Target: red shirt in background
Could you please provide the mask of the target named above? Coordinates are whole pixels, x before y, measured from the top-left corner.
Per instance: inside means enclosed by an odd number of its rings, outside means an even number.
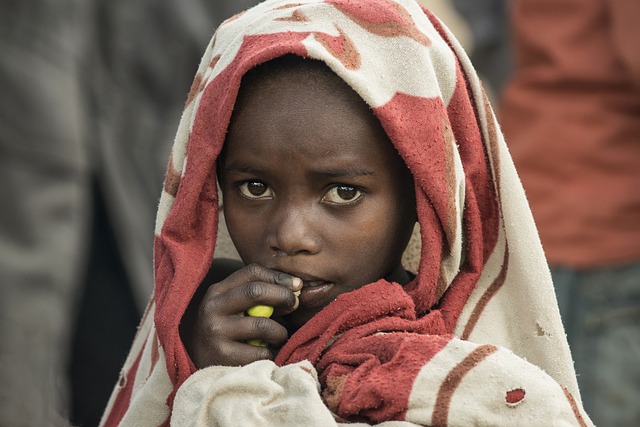
[[[616,265],[640,260],[640,0],[515,0],[512,5],[512,34],[516,57],[516,70],[504,93],[501,115],[503,130],[529,199],[550,265],[583,268]]]

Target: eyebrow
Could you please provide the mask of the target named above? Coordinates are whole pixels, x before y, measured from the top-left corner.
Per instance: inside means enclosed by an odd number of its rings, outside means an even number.
[[[328,169],[319,169],[312,172],[313,176],[314,175],[332,178],[349,178],[375,175],[374,171],[355,165],[354,165],[343,168]],[[237,164],[232,164],[224,168],[225,172],[230,173],[245,173],[258,175],[264,173],[263,169],[247,165]]]
[[[262,169],[251,166],[239,164],[232,164],[227,166],[223,167],[223,171],[229,173],[229,172],[234,173],[260,174],[264,171]]]
[[[322,169],[313,173],[315,174],[333,178],[348,178],[364,176],[369,176],[374,175],[373,171],[355,165],[344,168],[328,169]]]

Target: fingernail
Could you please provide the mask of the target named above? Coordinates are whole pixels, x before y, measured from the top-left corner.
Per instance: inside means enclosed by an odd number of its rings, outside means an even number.
[[[300,291],[303,285],[303,281],[300,278],[294,277],[292,281],[292,287],[294,291],[298,291],[298,296]]]
[[[293,309],[293,311],[297,310],[299,306],[299,299],[300,291],[294,291],[295,301]]]

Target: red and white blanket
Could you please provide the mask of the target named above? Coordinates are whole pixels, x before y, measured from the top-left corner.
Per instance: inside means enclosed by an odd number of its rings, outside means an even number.
[[[474,69],[457,41],[439,20],[412,0],[269,0],[226,21],[214,34],[196,75],[174,143],[158,211],[155,240],[155,291],[102,421],[103,426],[263,426],[328,426],[345,424],[395,426],[555,425],[592,426],[582,408],[574,372],[547,265],[526,199],[496,121]],[[420,230],[415,243],[421,248],[414,281],[404,287],[381,280],[339,297],[292,336],[275,361],[259,361],[243,367],[212,367],[196,370],[181,341],[178,326],[192,295],[206,274],[214,254],[218,225],[217,162],[242,75],[255,65],[288,53],[322,60],[367,102],[414,175]]]

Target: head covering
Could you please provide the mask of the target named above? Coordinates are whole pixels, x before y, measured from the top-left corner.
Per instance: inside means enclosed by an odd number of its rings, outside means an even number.
[[[256,65],[289,53],[322,61],[357,92],[373,111],[414,177],[418,216],[420,255],[416,278],[404,287],[382,280],[340,297],[291,337],[276,361],[281,365],[312,362],[323,384],[339,397],[323,396],[333,411],[340,411],[340,396],[346,388],[344,355],[355,349],[343,341],[375,338],[369,347],[392,353],[412,349],[397,366],[409,372],[399,383],[400,395],[408,399],[424,365],[450,350],[461,357],[450,367],[468,371],[499,349],[510,349],[513,358],[542,368],[532,375],[547,375],[559,384],[557,391],[569,408],[580,407],[576,380],[549,273],[525,195],[480,82],[461,46],[440,21],[412,0],[313,0],[292,2],[270,0],[229,19],[219,27],[205,53],[190,91],[172,150],[158,211],[154,246],[155,291],[102,423],[110,426],[146,418],[151,426],[169,422],[177,389],[196,371],[180,339],[178,327],[189,301],[210,267],[218,230],[219,200],[216,177],[216,160],[221,150],[242,76]],[[389,417],[400,419],[407,414],[406,401],[401,408],[384,408],[367,418],[369,422]],[[393,309],[371,297],[381,293],[400,305]],[[439,383],[434,386],[438,396],[445,396]],[[518,394],[510,399],[517,403],[525,396]],[[520,365],[499,359],[512,368]]]

